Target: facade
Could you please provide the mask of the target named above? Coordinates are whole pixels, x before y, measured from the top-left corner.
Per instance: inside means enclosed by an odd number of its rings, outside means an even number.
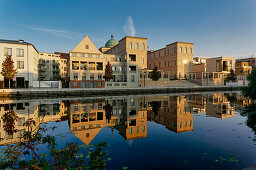
[[[188,73],[193,71],[193,48],[194,44],[193,43],[181,42],[176,42],[165,46],[167,47],[157,50],[153,51],[149,51],[147,55],[147,67],[148,69],[152,69],[156,66],[157,66],[159,70],[163,70],[170,71],[170,78],[173,79],[180,79],[187,78]]]
[[[226,57],[220,56],[222,57],[208,58],[206,61],[206,71],[209,72],[222,72],[228,74],[229,74],[231,70],[235,70],[235,58],[233,57]]]
[[[60,56],[59,54],[55,54],[43,52],[39,52],[39,76],[41,81],[56,81],[60,80]]]
[[[250,67],[248,62],[236,62],[235,73],[237,77],[238,86],[239,85],[248,85],[248,81],[247,78],[248,74],[250,74],[252,70],[252,66],[251,65]]]
[[[125,37],[118,42],[114,40],[112,35],[110,40],[106,43],[106,47],[100,47],[99,51],[87,35],[86,35],[82,41],[70,52],[70,88],[101,88],[108,87],[106,88],[129,87],[139,87],[139,70],[146,68],[146,61],[147,50],[146,52],[147,38],[131,37]],[[113,79],[107,83],[103,78],[105,71],[105,67],[108,61],[109,61],[112,67],[113,73]]]
[[[24,40],[6,40],[0,39],[0,56],[2,56],[0,60],[0,70],[2,70],[2,64],[5,59],[6,56],[12,56],[13,62],[14,60],[14,65],[18,72],[18,73],[11,83],[11,87],[23,88],[26,87],[32,87],[33,85],[33,81],[39,80],[38,79],[38,60],[39,54],[35,47],[31,44],[23,41]],[[8,88],[8,80],[5,80],[3,76],[1,74],[0,76],[0,87],[3,88]]]
[[[120,40],[118,44],[112,47],[104,53],[106,54],[110,54],[115,55],[115,60],[110,61],[113,68],[112,70],[114,71],[113,78],[112,82],[108,82],[106,83],[106,87],[111,88],[120,87],[126,84],[127,87],[138,87],[139,85],[139,78],[140,70],[143,69],[147,68],[147,49],[146,51],[147,44],[147,40],[146,38],[134,37],[127,36]],[[117,82],[121,82],[122,83],[117,83]]]
[[[252,69],[252,67],[248,65],[250,64],[247,62],[237,62],[235,66],[235,74],[238,75],[247,75],[251,73]]]
[[[87,35],[86,35],[82,41],[71,51],[70,52],[69,56],[70,64],[70,87],[73,88],[104,88],[105,86],[105,82],[103,79],[106,61],[106,59],[104,59],[103,55],[97,48],[90,39]]]
[[[253,70],[254,69],[256,68],[256,58],[255,57],[251,57],[249,58],[238,59],[236,60],[237,64],[239,62],[248,62],[249,66],[251,66]]]

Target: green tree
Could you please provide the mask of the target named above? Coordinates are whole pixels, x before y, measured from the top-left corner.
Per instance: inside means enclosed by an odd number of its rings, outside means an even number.
[[[9,89],[10,87],[10,81],[16,76],[18,72],[17,73],[17,69],[14,68],[14,61],[13,61],[11,56],[6,56],[6,57],[2,64],[2,70],[1,74],[5,77],[4,78],[9,80]]]
[[[256,99],[256,69],[255,69],[251,72],[252,73],[248,75],[247,80],[249,81],[248,86],[243,88],[242,91],[243,95],[252,99]]]
[[[234,81],[232,82],[236,81],[237,78],[236,77],[234,70],[232,70],[231,69],[230,74],[229,73],[226,79],[226,80],[230,81]]]
[[[107,82],[111,80],[113,77],[113,72],[112,67],[109,61],[108,62],[105,69],[105,75],[103,77]]]
[[[154,81],[158,81],[161,77],[161,73],[162,72],[158,71],[158,69],[156,65],[153,70],[153,71],[150,72],[150,78]]]

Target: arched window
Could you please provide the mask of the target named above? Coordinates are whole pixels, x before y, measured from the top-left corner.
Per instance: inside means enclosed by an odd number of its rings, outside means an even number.
[[[185,53],[188,53],[187,48],[186,46],[185,49]]]
[[[189,51],[189,53],[192,53],[192,48],[190,48]]]
[[[180,47],[180,53],[182,53],[182,47]]]
[[[143,42],[142,46],[142,50],[145,50],[145,44]]]
[[[135,43],[135,49],[138,50],[138,43]]]
[[[129,42],[129,49],[132,49],[132,44],[133,43]]]

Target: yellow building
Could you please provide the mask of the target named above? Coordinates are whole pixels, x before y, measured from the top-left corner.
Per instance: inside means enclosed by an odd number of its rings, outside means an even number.
[[[148,119],[156,122],[166,126],[166,128],[167,128],[177,133],[179,133],[193,130],[193,107],[187,101],[185,97],[186,96],[163,96],[165,97],[159,96],[155,96],[148,99],[149,106],[148,109]],[[153,102],[160,102],[160,108],[156,110],[154,105]]]
[[[176,42],[165,46],[167,47],[158,50],[152,51],[148,51],[147,58],[147,68],[149,69],[153,69],[157,65],[158,69],[163,70],[170,71],[170,78],[173,79],[180,79],[187,78],[189,72],[193,72],[193,48],[194,44],[193,43],[181,42]]]
[[[247,75],[251,73],[252,69],[252,67],[248,65],[250,64],[247,62],[237,62],[235,66],[235,74],[238,75]]]
[[[125,37],[118,42],[114,40],[112,35],[110,40],[106,43],[105,47],[101,47],[99,51],[87,35],[86,35],[82,41],[70,52],[70,88],[101,88],[108,87],[106,88],[129,87],[139,87],[139,70],[146,68],[147,63],[146,57],[147,53],[146,50],[147,40],[146,38],[132,37]],[[107,83],[103,78],[105,71],[105,67],[108,61],[109,61],[112,67],[113,73],[113,79]]]

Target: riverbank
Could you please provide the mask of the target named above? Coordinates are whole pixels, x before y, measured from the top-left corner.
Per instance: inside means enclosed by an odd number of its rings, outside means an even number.
[[[195,87],[150,87],[146,88],[142,87],[138,88],[118,88],[114,89],[100,88],[89,88],[91,89],[84,88],[54,89],[1,89],[0,92],[0,97],[3,98],[46,98],[67,97],[77,97],[100,96],[128,95],[149,94],[164,94],[173,93],[196,92],[203,92],[210,91],[208,92],[217,91],[234,91],[241,90],[242,86],[197,86]]]

